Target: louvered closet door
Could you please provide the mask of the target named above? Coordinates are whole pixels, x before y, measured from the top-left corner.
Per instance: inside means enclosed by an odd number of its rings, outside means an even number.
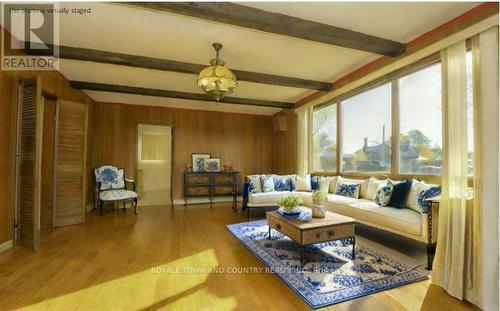
[[[36,79],[21,81],[19,89],[18,115],[17,184],[17,213],[18,233],[17,242],[22,245],[37,251],[39,240],[39,225],[40,209],[39,200],[40,178],[41,142],[41,117],[42,109],[38,103],[38,93]]]
[[[87,122],[87,105],[82,103],[63,101],[59,101],[57,110],[56,141],[55,163],[54,168],[55,172],[55,193],[54,216],[54,226],[60,226],[83,223],[85,215],[86,171],[86,144]]]

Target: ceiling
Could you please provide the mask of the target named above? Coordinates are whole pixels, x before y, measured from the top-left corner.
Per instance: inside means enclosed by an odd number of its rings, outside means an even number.
[[[224,46],[220,55],[229,68],[322,81],[332,81],[381,56],[376,54],[239,27],[185,16],[133,7],[121,4],[99,3],[60,3],[60,7],[75,8],[90,7],[93,13],[80,15],[70,14],[60,16],[60,45],[94,49],[161,58],[193,63],[207,64],[214,54],[211,44],[220,41]],[[405,43],[463,13],[479,4],[448,2],[443,3],[243,3],[247,6],[294,16]],[[196,75],[71,60],[61,60],[60,72],[70,80],[75,80],[198,93],[202,93],[196,84]],[[269,115],[281,110],[276,108],[237,105],[126,94],[91,91],[85,91],[96,101],[220,111]],[[289,102],[295,102],[314,91],[305,89],[277,86],[240,81],[238,87],[231,96]]]

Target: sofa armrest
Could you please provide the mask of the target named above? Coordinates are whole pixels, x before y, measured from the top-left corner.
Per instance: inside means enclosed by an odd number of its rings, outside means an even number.
[[[250,183],[248,182],[243,182],[242,185],[242,206],[243,212],[247,207],[247,205],[249,201],[250,189]]]

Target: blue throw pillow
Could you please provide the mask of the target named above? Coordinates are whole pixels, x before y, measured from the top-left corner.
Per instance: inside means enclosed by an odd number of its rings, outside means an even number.
[[[349,183],[343,183],[338,186],[335,194],[339,195],[353,198],[357,198],[356,193],[356,191],[360,185],[359,184]]]
[[[316,176],[312,174],[310,175],[311,181],[311,188],[314,192],[314,190],[319,190],[320,186],[320,180],[319,176]]]
[[[412,184],[412,180],[406,180],[404,181],[403,181],[393,185],[393,190],[390,201],[389,200],[388,206],[393,207],[400,209],[404,208],[405,206],[406,201],[410,192]]]
[[[292,191],[292,183],[290,177],[286,176],[273,176],[274,186],[274,190],[277,191]]]
[[[421,192],[418,196],[418,205],[423,213],[426,213],[428,209],[429,205],[426,199],[441,195],[441,186],[433,186]]]

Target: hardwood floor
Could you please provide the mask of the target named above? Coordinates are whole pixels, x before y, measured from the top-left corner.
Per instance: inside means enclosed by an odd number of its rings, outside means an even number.
[[[21,247],[0,254],[0,310],[7,310],[21,308],[36,310],[201,310],[306,310],[310,308],[296,294],[272,274],[236,273],[236,269],[246,267],[263,267],[262,263],[232,236],[224,225],[247,220],[241,212],[232,213],[230,205],[220,204],[211,208],[205,205],[172,208],[166,207],[143,207],[136,218],[130,209],[125,212],[108,210],[102,218],[93,213],[87,214],[87,224],[42,231],[41,251],[34,253]],[[470,306],[450,297],[437,287],[423,281],[332,306],[324,310],[471,310]],[[223,267],[232,273],[218,273],[217,267]]]

